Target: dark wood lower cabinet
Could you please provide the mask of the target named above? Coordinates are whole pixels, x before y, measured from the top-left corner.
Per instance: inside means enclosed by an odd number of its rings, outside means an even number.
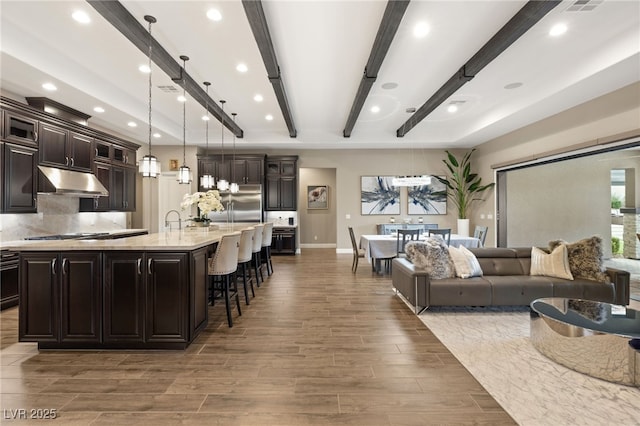
[[[140,251],[66,252],[23,252],[20,257],[20,341],[36,341],[40,348],[184,349],[207,324],[207,260],[213,250],[209,246],[197,250],[184,252]]]
[[[125,344],[129,342],[144,342],[145,289],[142,271],[142,265],[144,253],[140,252],[106,252],[104,256],[105,269],[103,286],[104,290],[104,343]]]
[[[272,241],[271,252],[273,254],[295,254],[297,249],[296,236],[296,228],[274,228]]]

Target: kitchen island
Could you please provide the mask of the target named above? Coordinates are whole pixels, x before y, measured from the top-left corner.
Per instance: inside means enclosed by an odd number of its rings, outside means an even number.
[[[196,229],[171,231],[111,240],[95,240],[91,239],[17,242],[7,247],[20,252],[19,269],[19,340],[25,342],[38,342],[39,349],[185,349],[208,323],[207,261],[223,235],[239,230],[252,224],[244,224],[221,225],[215,230]]]

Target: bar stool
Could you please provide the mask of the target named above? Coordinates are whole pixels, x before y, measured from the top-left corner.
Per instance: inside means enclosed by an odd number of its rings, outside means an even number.
[[[213,306],[216,296],[216,292],[224,295],[229,328],[233,326],[231,313],[230,298],[235,296],[238,313],[242,316],[237,288],[237,284],[235,276],[238,264],[238,253],[241,236],[241,232],[235,232],[223,236],[219,242],[213,257],[208,259],[208,274],[210,278],[211,290],[211,303]]]
[[[250,305],[248,290],[248,285],[250,286],[252,295],[255,298],[255,294],[253,285],[253,281],[251,277],[251,266],[253,243],[255,232],[255,227],[249,227],[241,231],[240,244],[238,252],[238,267],[241,268],[241,274],[243,283],[246,305]]]
[[[260,287],[260,283],[265,280],[262,275],[261,258],[262,241],[264,224],[260,224],[258,225],[254,225],[255,231],[252,252],[252,261],[255,273],[257,286]]]
[[[271,276],[273,272],[273,269],[271,257],[271,250],[273,229],[273,225],[272,221],[264,224],[263,232],[262,245],[262,251],[261,256],[264,256],[262,261],[267,267],[267,272],[268,276]]]

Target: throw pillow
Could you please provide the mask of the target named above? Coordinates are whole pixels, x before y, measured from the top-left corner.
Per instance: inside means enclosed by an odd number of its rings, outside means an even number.
[[[571,272],[574,277],[592,280],[600,282],[609,282],[608,277],[604,271],[603,256],[603,244],[602,239],[598,236],[593,236],[571,243],[567,243],[561,240],[549,241],[549,247],[551,251],[561,244],[566,245],[568,254],[569,265]]]
[[[483,272],[477,259],[474,254],[465,247],[461,246],[458,248],[451,246],[449,248],[449,254],[455,266],[456,276],[463,278],[469,278],[483,275]]]
[[[546,253],[542,250],[532,246],[531,259],[531,263],[530,276],[539,275],[573,280],[568,260],[567,248],[565,244],[558,246],[550,253]]]
[[[423,241],[413,241],[406,244],[405,249],[408,258],[417,268],[424,269],[429,273],[431,279],[439,279],[455,277],[453,264],[449,256],[447,244],[441,239],[429,237]]]

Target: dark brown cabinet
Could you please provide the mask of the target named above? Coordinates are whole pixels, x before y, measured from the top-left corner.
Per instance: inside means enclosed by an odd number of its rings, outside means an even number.
[[[109,201],[111,210],[126,211],[135,211],[136,169],[113,166],[111,169],[111,175],[109,190]]]
[[[3,156],[2,160],[3,168],[3,212],[12,213],[35,213],[37,210],[37,186],[34,177],[36,172],[37,162],[37,150],[29,147],[5,143],[3,149]]]
[[[19,301],[18,288],[19,277],[18,276],[18,252],[11,252],[7,250],[3,250],[0,260],[0,309],[4,309],[18,305]]]
[[[131,166],[135,166],[136,162],[136,151],[128,148],[116,145],[113,145],[112,150],[112,156],[113,154],[112,161],[115,163],[119,163],[125,165]]]
[[[265,188],[265,210],[272,211],[293,211],[297,210],[297,156],[288,156],[284,157],[267,157],[265,163],[266,167]]]
[[[143,264],[144,252],[107,252],[104,256],[105,271],[104,276],[104,342],[109,343],[144,342],[145,318],[145,282],[142,268]]]
[[[90,252],[77,252],[75,253],[62,253],[59,257],[59,272],[61,289],[60,293],[61,299],[61,320],[60,329],[61,333],[60,342],[78,341],[87,342],[100,342],[102,338],[102,313],[101,260],[100,253]]]
[[[297,249],[296,238],[296,228],[273,228],[273,236],[271,250],[272,254],[295,254]]]
[[[39,128],[39,142],[40,164],[80,171],[87,172],[91,171],[91,166],[93,159],[93,138],[69,130],[63,127],[41,122]]]
[[[80,198],[80,205],[79,212],[104,212],[110,210],[110,196],[105,197],[89,198]],[[110,190],[111,174],[111,166],[107,164],[103,164],[95,162],[93,171],[97,178],[105,187],[108,191]]]
[[[77,342],[99,342],[101,338],[101,265],[99,253],[83,252],[67,252],[63,253],[47,252],[34,252],[32,253],[23,253],[20,258],[20,341],[32,341],[58,343]]]
[[[264,155],[243,154],[241,155],[225,155],[224,162],[221,155],[202,156],[198,156],[198,186],[200,181],[200,177],[206,174],[213,176],[217,182],[220,179],[225,179],[229,182],[234,182],[242,185],[246,184],[255,185],[259,185],[263,184],[264,168]],[[199,190],[205,190],[199,186]]]
[[[37,147],[38,137],[38,121],[20,114],[9,111],[4,111],[3,128],[3,132],[2,137],[4,141],[27,145],[30,146]]]

